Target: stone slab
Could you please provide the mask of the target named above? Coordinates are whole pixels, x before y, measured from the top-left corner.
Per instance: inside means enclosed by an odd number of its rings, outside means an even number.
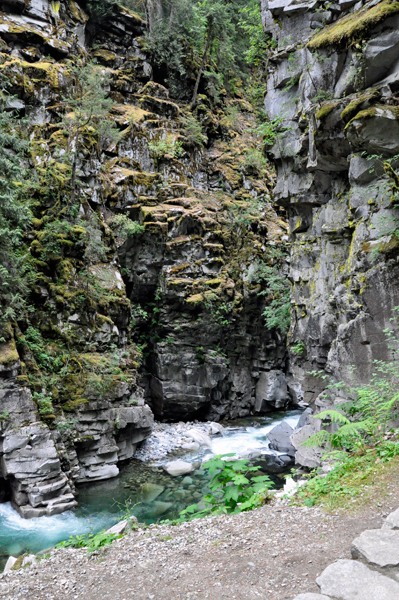
[[[390,567],[394,567],[399,565],[399,531],[387,529],[377,529],[375,530],[367,530],[363,532],[352,542],[351,551],[352,557],[356,559],[364,559],[370,564],[381,568]]]
[[[371,571],[366,565],[353,560],[341,559],[327,567],[316,581],[320,588],[321,593],[331,597],[332,600],[398,600],[399,596],[399,583],[375,571]]]
[[[382,529],[386,529],[399,530],[399,507],[397,510],[388,515],[382,527]]]

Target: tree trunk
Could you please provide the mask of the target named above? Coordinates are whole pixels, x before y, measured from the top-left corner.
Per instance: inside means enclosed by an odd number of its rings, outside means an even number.
[[[153,30],[155,23],[160,20],[163,16],[163,11],[162,0],[146,0],[146,4],[147,26],[150,34]]]
[[[213,25],[214,21],[213,22],[213,17],[208,17],[208,31],[207,40],[206,44],[201,63],[198,74],[194,90],[191,106],[192,110],[196,106],[197,102],[198,91],[199,85],[203,70],[205,66],[208,53],[210,47],[212,42]]]
[[[77,165],[78,151],[79,135],[80,131],[78,126],[75,138],[75,149],[72,167],[71,186],[71,204],[73,204],[75,200],[76,190],[76,171]]]

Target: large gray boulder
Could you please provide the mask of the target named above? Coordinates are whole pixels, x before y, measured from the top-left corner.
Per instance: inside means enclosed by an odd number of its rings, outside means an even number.
[[[399,566],[399,531],[386,529],[379,529],[377,530],[367,530],[363,532],[352,542],[351,551],[353,559],[364,559],[371,565],[382,568],[395,567]]]
[[[319,467],[321,464],[322,451],[320,447],[304,447],[302,444],[315,434],[316,430],[314,424],[309,424],[293,432],[291,436],[291,442],[296,451],[295,456],[295,462],[300,465],[311,469]]]
[[[398,600],[399,596],[399,583],[375,571],[368,569],[364,564],[351,560],[342,559],[327,567],[316,581],[320,588],[321,592],[335,600]]]
[[[269,446],[274,450],[285,453],[292,457],[296,456],[295,455],[295,449],[291,442],[290,438],[294,431],[294,430],[287,422],[282,422],[273,428],[267,435],[269,442]]]

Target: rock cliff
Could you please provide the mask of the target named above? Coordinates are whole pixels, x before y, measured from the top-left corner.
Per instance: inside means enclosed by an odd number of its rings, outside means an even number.
[[[168,90],[154,80],[151,56],[145,49],[143,18],[115,4],[111,17],[99,27],[84,13],[84,4],[68,0],[50,4],[48,0],[4,1],[0,15],[0,72],[10,82],[7,110],[17,110],[24,135],[30,144],[25,166],[32,175],[32,226],[25,242],[35,280],[29,300],[29,310],[2,327],[0,353],[0,500],[10,499],[24,517],[56,514],[75,505],[75,484],[117,476],[119,463],[132,457],[138,444],[149,436],[154,417],[173,420],[199,417],[217,420],[265,412],[299,402],[301,391],[286,374],[285,327],[265,328],[263,310],[274,299],[267,286],[266,268],[274,269],[284,279],[287,270],[285,209],[276,209],[269,197],[275,182],[272,165],[251,160],[249,151],[257,148],[253,107],[243,98],[213,103],[201,93],[195,111],[170,99]],[[71,141],[66,127],[65,98],[81,61],[95,60],[95,68],[107,78],[107,95],[112,101],[111,119],[119,134],[117,141],[106,143],[90,125],[84,127],[76,165],[78,184],[77,205],[68,201],[68,164],[65,160]],[[189,138],[190,118],[200,125],[200,137]]]
[[[310,374],[320,370],[334,381],[366,382],[370,378],[374,360],[386,360],[390,355],[385,333],[399,300],[397,167],[398,163],[399,5],[388,0],[367,2],[341,1],[336,3],[262,0],[263,26],[277,42],[270,56],[268,84],[265,106],[279,133],[269,151],[276,164],[277,182],[274,192],[275,200],[287,208],[292,244],[290,277],[292,284],[292,319],[289,339],[292,373],[301,383],[307,400],[317,411],[334,401],[320,396],[326,382]],[[299,460],[308,466],[314,466],[320,461],[316,453],[303,451]],[[302,440],[315,430],[307,424],[308,429],[297,434]]]

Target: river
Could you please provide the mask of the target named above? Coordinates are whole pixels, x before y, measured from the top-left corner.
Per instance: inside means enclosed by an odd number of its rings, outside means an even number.
[[[175,519],[181,510],[191,504],[198,502],[207,492],[208,473],[202,469],[198,469],[187,477],[170,477],[161,466],[168,459],[163,459],[150,466],[138,460],[134,460],[122,467],[119,476],[111,480],[78,486],[78,505],[76,509],[59,515],[28,520],[22,519],[9,502],[0,504],[0,573],[9,555],[17,556],[25,552],[37,553],[73,535],[98,531],[110,527],[122,518],[127,507],[140,521],[148,524],[163,519]],[[212,437],[212,448],[194,452],[180,452],[179,457],[191,461],[203,461],[217,454],[233,453],[237,456],[242,456],[251,451],[270,453],[268,446],[267,433],[277,424],[284,421],[295,427],[302,412],[297,410],[260,417],[250,417],[226,424],[223,435]],[[284,481],[282,476],[273,476],[276,486],[281,488]]]

